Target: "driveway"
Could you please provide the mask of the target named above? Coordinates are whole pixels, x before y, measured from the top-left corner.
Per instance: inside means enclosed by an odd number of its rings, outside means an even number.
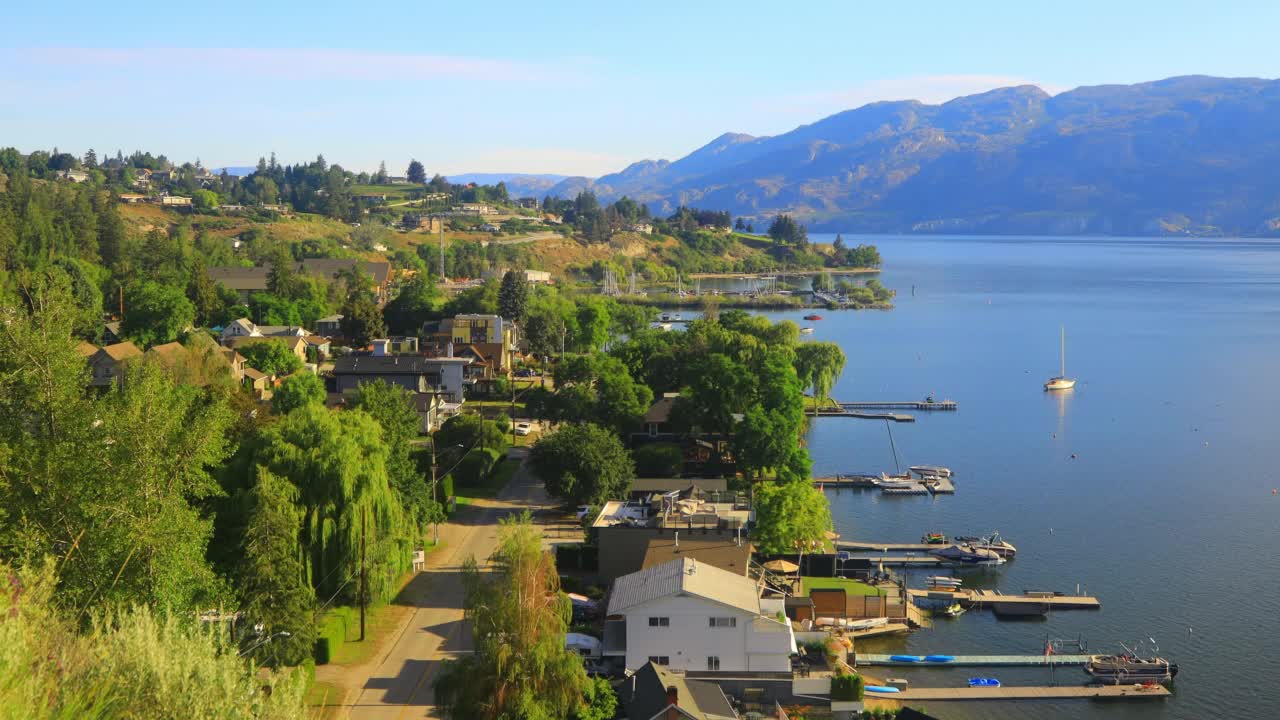
[[[495,500],[482,500],[456,514],[454,520],[441,527],[442,550],[427,556],[427,570],[415,577],[403,592],[402,599],[410,601],[416,608],[400,629],[395,641],[381,656],[364,666],[344,668],[327,665],[317,669],[317,678],[352,688],[347,694],[348,705],[338,717],[368,720],[436,718],[432,685],[444,659],[471,651],[471,637],[463,621],[464,594],[460,572],[467,557],[474,557],[483,564],[496,548],[499,519],[525,509],[536,510],[553,505],[544,490],[524,465]]]

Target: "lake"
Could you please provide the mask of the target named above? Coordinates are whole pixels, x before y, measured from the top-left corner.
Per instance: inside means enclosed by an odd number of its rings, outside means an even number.
[[[928,530],[954,535],[999,531],[1019,548],[1018,558],[999,568],[970,571],[968,584],[1010,591],[1082,589],[1101,598],[1101,611],[1059,611],[1043,621],[1009,623],[977,610],[901,639],[861,642],[863,651],[962,654],[1037,654],[1047,638],[1084,638],[1091,652],[1112,652],[1123,642],[1156,640],[1162,655],[1181,665],[1172,700],[1104,704],[1076,701],[929,705],[943,718],[1142,718],[1271,717],[1280,698],[1269,655],[1280,632],[1280,497],[1272,493],[1280,483],[1280,243],[1247,240],[844,236],[848,244],[875,243],[885,260],[882,282],[898,292],[893,311],[823,311],[824,321],[803,322],[802,311],[767,314],[816,328],[812,338],[841,344],[849,362],[832,395],[841,400],[918,400],[929,394],[959,402],[958,413],[914,413],[918,422],[891,428],[903,464],[944,464],[956,470],[956,496],[891,498],[864,491],[828,491],[836,528],[847,539],[915,543]],[[884,422],[836,418],[815,421],[808,436],[816,475],[894,469]],[[1048,670],[1000,668],[908,671],[879,670],[924,685],[963,684],[968,676],[995,676],[1007,684],[1050,684]],[[1059,371],[1059,326],[1067,328],[1067,375],[1080,379],[1073,392],[1045,394],[1041,384]],[[1057,682],[1084,683],[1079,667],[1058,668]]]

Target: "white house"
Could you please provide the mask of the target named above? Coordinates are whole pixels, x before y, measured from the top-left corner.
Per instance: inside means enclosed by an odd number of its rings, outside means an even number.
[[[619,577],[614,584],[608,603],[604,655],[625,656],[625,667],[634,672],[650,661],[676,670],[734,672],[790,672],[792,654],[798,651],[789,621],[769,615],[776,603],[767,602],[763,609],[757,583],[744,575],[732,573],[686,557]]]
[[[277,337],[284,338],[291,337],[302,338],[313,334],[308,330],[299,326],[285,326],[257,325],[246,318],[238,318],[226,325],[221,334],[220,339],[225,346],[235,337]]]

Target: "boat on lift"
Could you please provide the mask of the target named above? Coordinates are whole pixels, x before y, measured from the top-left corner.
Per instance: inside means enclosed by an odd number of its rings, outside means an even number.
[[[1141,648],[1133,650],[1122,644],[1123,652],[1118,654],[1100,655],[1091,655],[1083,670],[1096,680],[1106,684],[1142,684],[1171,682],[1178,673],[1178,665],[1171,663],[1163,657],[1153,654],[1144,657],[1140,652]],[[1157,646],[1154,652],[1158,652]]]
[[[994,531],[988,536],[958,536],[952,539],[956,542],[964,543],[976,548],[990,550],[1007,559],[1012,559],[1017,553],[1016,547],[1001,537],[998,531]]]
[[[1005,563],[1005,559],[991,550],[976,548],[972,546],[953,543],[938,550],[931,550],[930,554],[941,559],[963,565],[999,565]]]

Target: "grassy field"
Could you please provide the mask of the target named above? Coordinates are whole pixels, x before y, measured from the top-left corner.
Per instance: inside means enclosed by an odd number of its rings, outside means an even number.
[[[847,595],[858,596],[879,596],[885,594],[875,587],[862,582],[840,578],[829,578],[804,576],[802,580],[802,595],[807,596],[812,589],[844,589]]]

